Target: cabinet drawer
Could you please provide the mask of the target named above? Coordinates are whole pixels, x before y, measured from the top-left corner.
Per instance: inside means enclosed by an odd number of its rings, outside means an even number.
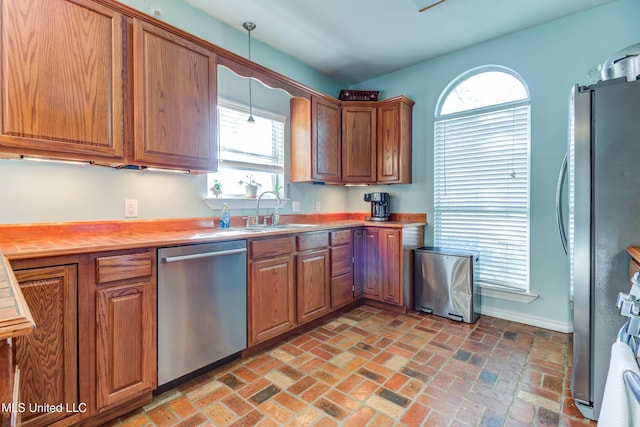
[[[301,235],[297,236],[297,247],[298,251],[304,251],[312,249],[321,248],[329,246],[329,232],[321,232],[319,233],[308,233]]]
[[[331,278],[331,308],[337,307],[347,303],[353,301],[353,275],[349,273],[337,277]]]
[[[330,233],[330,237],[331,245],[334,246],[348,244],[351,242],[351,230],[340,230],[338,231],[334,231]]]
[[[281,255],[287,255],[294,252],[293,239],[292,237],[283,237],[279,238],[274,238],[262,240],[249,241],[250,252],[250,256],[252,259],[263,258]]]
[[[123,280],[150,276],[152,273],[152,258],[151,253],[147,252],[139,253],[121,255],[96,258],[96,279],[98,284],[108,283]]]
[[[331,277],[333,277],[352,272],[352,248],[350,244],[346,246],[334,247],[331,248]]]

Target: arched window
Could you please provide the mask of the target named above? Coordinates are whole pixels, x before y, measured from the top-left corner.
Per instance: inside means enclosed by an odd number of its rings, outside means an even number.
[[[529,292],[529,163],[530,141],[530,101],[527,87],[516,73],[506,68],[491,66],[472,70],[456,78],[444,91],[438,104],[435,121],[434,210],[434,242],[436,246],[477,251],[479,255],[477,283],[482,286]]]

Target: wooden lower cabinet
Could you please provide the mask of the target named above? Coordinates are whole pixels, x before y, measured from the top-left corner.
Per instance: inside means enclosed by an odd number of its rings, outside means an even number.
[[[385,230],[380,231],[378,238],[378,251],[380,262],[380,266],[379,283],[381,300],[387,303],[398,305],[402,305],[403,301],[403,293],[401,272],[402,256],[401,230]]]
[[[331,302],[330,291],[330,266],[329,249],[321,249],[302,253],[297,256],[297,319],[298,323],[303,323],[319,317],[329,312]]]
[[[383,261],[379,256],[379,230],[375,228],[364,228],[356,231],[355,246],[355,257],[357,261],[356,274],[356,286],[366,298],[379,299],[381,294],[380,287],[381,262]]]
[[[403,305],[402,258],[402,230],[376,227],[366,227],[355,232],[355,257],[357,261],[356,274],[356,288],[361,289],[365,298],[394,305]]]
[[[249,304],[249,331],[248,342],[250,346],[276,336],[295,327],[294,261],[294,257],[289,255],[259,260],[251,260],[249,274],[248,300]]]
[[[331,308],[335,308],[351,302],[360,297],[362,293],[356,293],[354,287],[354,278],[353,269],[354,263],[352,231],[348,229],[346,230],[337,230],[330,233],[331,276],[330,282],[331,296]]]
[[[155,249],[135,252],[99,254],[94,256],[95,274],[95,408],[98,413],[104,412],[154,390],[157,382],[156,305],[156,261]]]
[[[154,362],[156,343],[154,338],[155,324],[155,284],[148,281],[96,290],[96,404],[99,411],[128,401],[146,391],[151,391],[154,387],[156,371]]]
[[[30,335],[14,338],[15,362],[20,368],[20,392],[21,400],[26,406],[26,411],[22,415],[22,421],[25,426],[45,426],[72,415],[72,412],[38,411],[29,410],[40,404],[59,405],[78,408],[78,377],[77,278],[77,265],[62,265],[60,266],[36,268],[14,271],[20,287],[37,327]]]

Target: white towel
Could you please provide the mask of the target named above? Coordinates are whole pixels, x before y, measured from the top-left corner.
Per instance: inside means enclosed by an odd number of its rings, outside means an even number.
[[[631,417],[630,406],[627,395],[625,383],[623,377],[624,371],[630,371],[640,375],[640,369],[631,349],[627,344],[617,341],[612,346],[610,364],[605,386],[603,401],[598,421],[598,427],[631,427],[635,425]]]

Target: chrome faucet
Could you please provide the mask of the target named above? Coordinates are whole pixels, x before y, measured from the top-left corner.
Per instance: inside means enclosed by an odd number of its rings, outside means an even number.
[[[278,201],[278,206],[281,202],[280,195],[272,191],[266,191],[262,193],[258,197],[257,201],[256,216],[256,225],[259,225],[259,213],[260,201],[263,196],[268,193],[275,195]],[[278,220],[277,208],[276,206],[275,213],[272,218],[272,225],[276,225]],[[264,225],[266,225],[266,216],[265,218]]]

